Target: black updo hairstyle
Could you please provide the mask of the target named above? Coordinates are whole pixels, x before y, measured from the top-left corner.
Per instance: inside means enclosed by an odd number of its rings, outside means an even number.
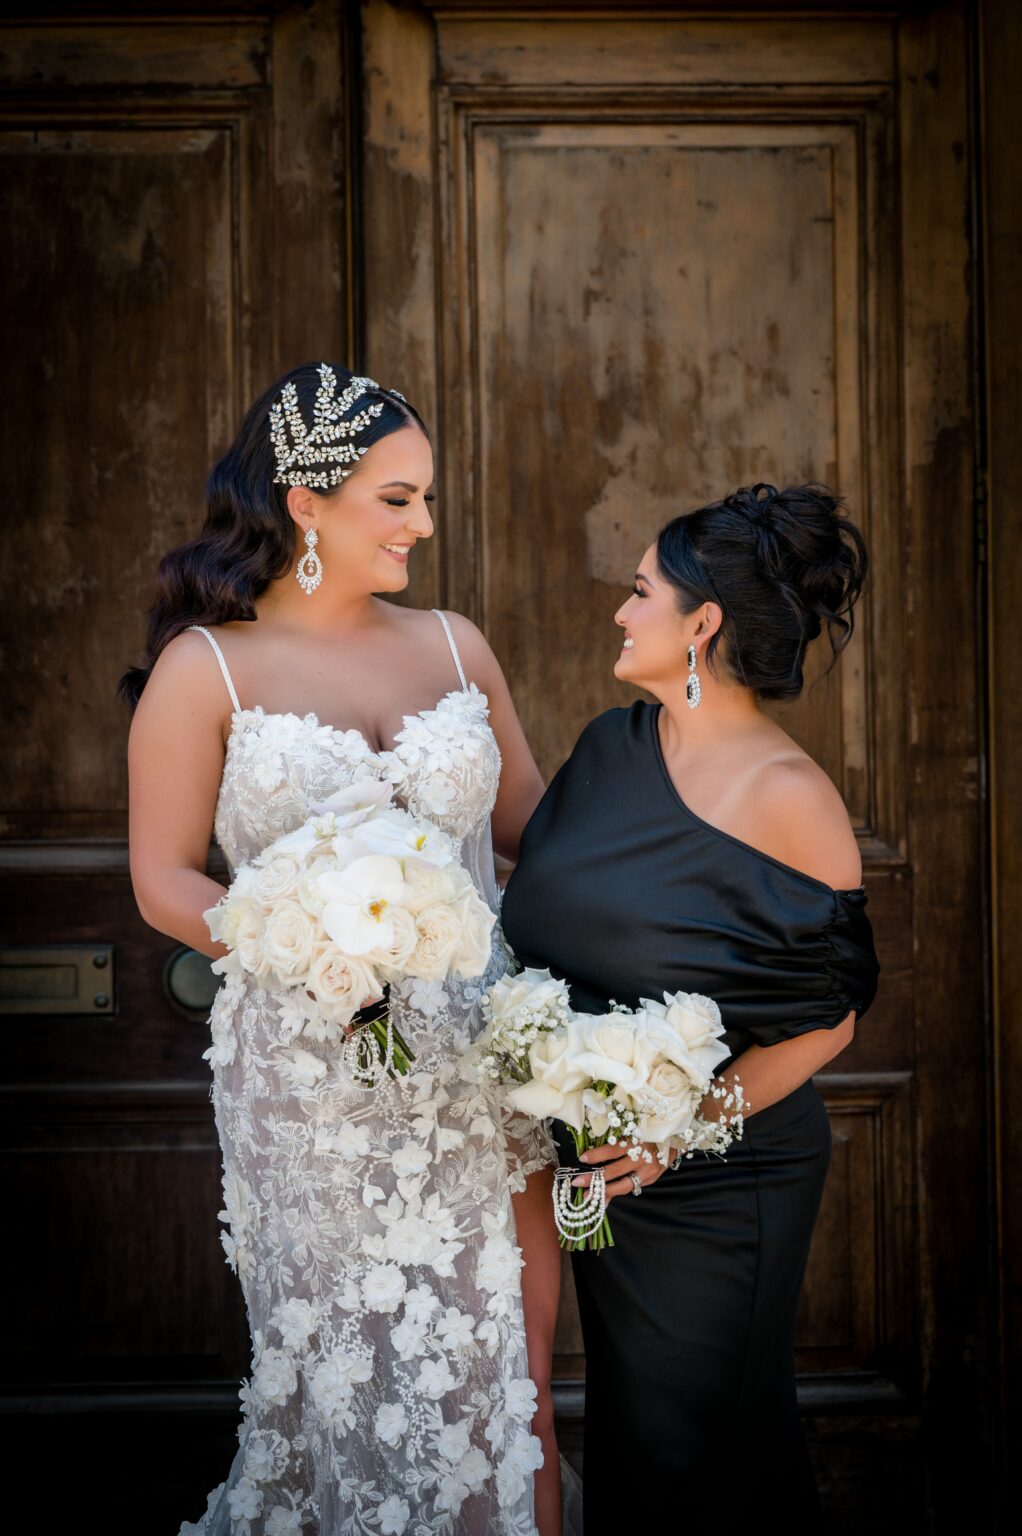
[[[853,611],[868,573],[868,554],[861,533],[848,519],[841,499],[824,485],[808,484],[779,491],[763,482],[672,520],[657,535],[656,550],[659,573],[675,588],[681,612],[688,615],[708,600],[720,606],[724,619],[707,647],[707,664],[712,666],[718,647],[731,676],[762,699],[791,699],[801,694],[806,647],[826,628],[834,662],[851,638],[854,621]]]
[[[133,711],[160,654],[169,642],[192,624],[213,626],[236,620],[255,620],[254,604],[273,580],[286,574],[296,559],[296,526],[287,509],[288,485],[275,484],[276,461],[270,435],[269,412],[288,382],[295,386],[299,411],[306,423],[312,423],[322,364],[302,364],[276,381],[252,404],[229,450],[212,469],[206,487],[207,515],[199,537],[165,554],[157,571],[157,595],[148,615],[145,655],[141,666],[128,668],[119,684],[119,693]],[[346,420],[381,402],[384,408],[358,432],[356,443],[360,450],[413,423],[429,436],[415,408],[393,391],[375,387],[365,390],[342,416]],[[354,377],[348,369],[332,364],[339,395]],[[309,487],[315,495],[332,496],[338,487],[325,490]]]

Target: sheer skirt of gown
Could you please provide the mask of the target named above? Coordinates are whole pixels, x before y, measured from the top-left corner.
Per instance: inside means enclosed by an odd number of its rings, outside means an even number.
[[[403,1536],[526,1536],[533,1531],[533,1474],[543,1458],[530,1428],[535,1391],[528,1377],[517,1244],[510,1197],[530,1172],[555,1160],[548,1137],[534,1122],[510,1121],[469,1070],[467,1051],[480,1027],[479,996],[509,964],[497,925],[488,973],[474,981],[404,982],[391,989],[395,1022],[416,1056],[410,1074],[366,1095],[348,1086],[336,1067],[337,1029],[320,1019],[304,994],[266,990],[248,977],[227,977],[212,1010],[212,1093],[223,1156],[223,1247],[243,1286],[252,1338],[252,1373],[243,1386],[239,1449],[225,1482],[211,1494],[202,1520],[181,1526],[182,1536]],[[501,763],[484,696],[466,679],[445,619],[461,683],[432,709],[407,718],[392,750],[375,753],[357,731],[341,732],[304,716],[241,709],[222,655],[207,631],[235,705],[215,823],[216,837],[233,870],[306,818],[311,805],[363,777],[386,778],[412,814],[428,818],[461,843],[463,861],[491,907],[497,905],[489,825]]]

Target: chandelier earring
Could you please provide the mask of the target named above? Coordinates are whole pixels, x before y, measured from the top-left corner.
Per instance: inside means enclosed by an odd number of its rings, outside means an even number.
[[[305,532],[305,553],[299,560],[296,573],[297,579],[304,592],[311,596],[321,583],[323,578],[323,563],[317,551],[318,536],[314,527]]]
[[[689,671],[686,686],[688,707],[692,709],[698,707],[701,701],[701,681],[696,667],[697,657],[696,647],[691,644],[688,648],[688,661]]]

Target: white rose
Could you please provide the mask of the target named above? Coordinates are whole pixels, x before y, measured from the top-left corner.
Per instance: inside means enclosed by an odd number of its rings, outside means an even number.
[[[333,945],[325,945],[313,959],[308,978],[308,988],[320,1004],[343,1014],[352,1015],[368,1001],[382,995],[382,985],[372,968],[364,962],[344,955]]]
[[[646,1086],[646,1094],[655,1097],[658,1102],[655,1107],[651,1105],[640,1118],[640,1139],[653,1142],[665,1141],[692,1123],[699,1100],[699,1091],[690,1074],[671,1061],[660,1061],[651,1071]]]
[[[410,912],[401,907],[393,906],[388,909],[388,917],[392,934],[389,944],[375,948],[362,957],[366,963],[379,967],[385,972],[403,973],[403,968],[419,942],[415,920]]]
[[[312,956],[316,936],[314,922],[297,901],[281,900],[273,909],[266,921],[263,933],[262,946],[267,962],[278,977],[284,980],[301,978],[307,973]]]
[[[402,903],[414,916],[445,898],[450,888],[449,882],[445,877],[446,872],[432,865],[415,860],[405,864],[406,892]]]
[[[295,895],[298,902],[310,917],[320,923],[326,899],[320,887],[320,875],[333,865],[326,865],[324,861],[317,860],[303,870],[297,883]]]
[[[244,916],[251,911],[259,911],[258,905],[249,897],[234,894],[233,889],[215,906],[205,911],[203,917],[213,939],[222,943],[230,949],[235,949],[237,945],[237,932]]]
[[[680,992],[665,995],[663,1004],[646,998],[641,1000],[641,1008],[647,1016],[650,1033],[657,1040],[660,1050],[699,1083],[705,1083],[730,1053],[721,1040],[723,1029],[719,1008],[711,998]]]
[[[302,869],[302,862],[293,855],[276,853],[264,864],[259,866],[253,889],[254,898],[265,907],[272,907],[278,902],[293,895]]]
[[[450,907],[443,905],[432,905],[419,912],[415,918],[418,940],[415,949],[407,961],[407,969],[410,974],[423,980],[439,980],[449,973],[461,939],[457,917]]]
[[[636,1062],[638,1040],[635,1019],[630,1015],[612,1013],[604,1016],[580,1016],[580,1026],[583,1039],[582,1047],[575,1056],[575,1066],[594,1082],[611,1082],[622,1093],[627,1094],[644,1081],[645,1071]]]
[[[463,977],[474,977],[482,975],[488,966],[491,955],[491,938],[495,920],[495,916],[473,887],[466,894],[458,909],[461,936],[452,967]]]
[[[526,969],[518,975],[501,978],[489,992],[493,1022],[501,1023],[513,1017],[524,1008],[539,1011],[559,1001],[567,1007],[569,1003],[567,984],[563,981],[553,978],[549,970]]]
[[[585,1041],[577,1019],[571,1018],[563,1029],[540,1034],[530,1047],[529,1058],[532,1081],[511,1088],[506,1096],[515,1107],[536,1118],[556,1117],[578,1130],[582,1130],[583,1118],[582,1090],[590,1084],[593,1075],[582,1065]]]
[[[233,946],[243,969],[260,980],[267,979],[272,969],[266,957],[263,942],[265,920],[262,911],[255,903],[250,903],[242,913],[236,928]]]

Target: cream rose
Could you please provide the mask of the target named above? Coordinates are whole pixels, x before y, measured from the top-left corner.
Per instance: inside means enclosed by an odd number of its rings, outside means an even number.
[[[278,902],[294,895],[302,868],[301,861],[293,856],[282,854],[277,854],[264,865],[258,869],[252,892],[255,899],[265,907],[272,907]]]
[[[472,886],[458,907],[458,919],[462,931],[453,967],[464,977],[477,977],[485,972],[491,958],[491,936],[496,918]]]
[[[432,905],[419,912],[415,918],[418,942],[406,965],[410,974],[424,980],[440,980],[448,974],[458,949],[461,938],[457,916],[448,905]]]
[[[417,860],[410,860],[404,866],[407,891],[402,904],[416,917],[428,908],[446,900],[451,890],[450,883],[445,872],[436,867]]]
[[[319,886],[319,876],[314,865],[312,870],[305,873],[300,877],[296,890],[296,898],[307,914],[318,922],[320,921],[326,900]]]
[[[661,1061],[653,1069],[648,1078],[645,1096],[651,1107],[640,1118],[640,1135],[643,1140],[655,1142],[665,1141],[691,1125],[698,1106],[698,1088],[689,1073],[670,1061]]]
[[[604,1016],[580,1016],[582,1046],[575,1059],[577,1067],[593,1082],[611,1082],[624,1094],[640,1086],[645,1077],[645,1070],[635,1065],[638,1045],[635,1016],[612,1013]]]
[[[334,945],[325,945],[313,959],[307,985],[317,1002],[339,1015],[353,1016],[365,1003],[382,995],[382,984],[372,968],[362,960],[344,956]]]
[[[541,1034],[530,1047],[529,1058],[532,1081],[510,1088],[507,1097],[515,1107],[537,1118],[555,1117],[578,1130],[582,1129],[584,1112],[583,1091],[591,1083],[591,1075],[580,1063],[584,1041],[576,1020],[568,1020],[565,1030]]]
[[[568,1007],[568,990],[565,982],[553,978],[548,969],[542,970],[526,968],[518,975],[501,978],[490,991],[491,1017],[497,1025],[513,1019],[524,1008],[539,1012],[559,1000]]]
[[[298,902],[285,900],[277,904],[266,920],[263,936],[263,952],[269,965],[279,978],[286,981],[303,977],[307,971],[312,957],[315,941],[315,927],[310,917]]]
[[[730,1053],[721,1039],[723,1028],[719,1008],[711,998],[678,992],[672,995],[665,993],[663,1003],[643,998],[640,1002],[650,1034],[656,1041],[662,1053],[688,1073],[696,1081],[702,1083],[712,1077],[717,1067]]]
[[[379,946],[360,958],[373,967],[379,966],[383,971],[401,972],[419,942],[415,920],[409,912],[402,907],[390,906],[388,912],[392,934],[391,942],[386,946]]]
[[[265,928],[265,919],[261,909],[252,901],[247,904],[236,926],[232,948],[236,950],[240,964],[244,970],[261,980],[265,980],[270,974],[272,968],[266,958],[263,940]]]

